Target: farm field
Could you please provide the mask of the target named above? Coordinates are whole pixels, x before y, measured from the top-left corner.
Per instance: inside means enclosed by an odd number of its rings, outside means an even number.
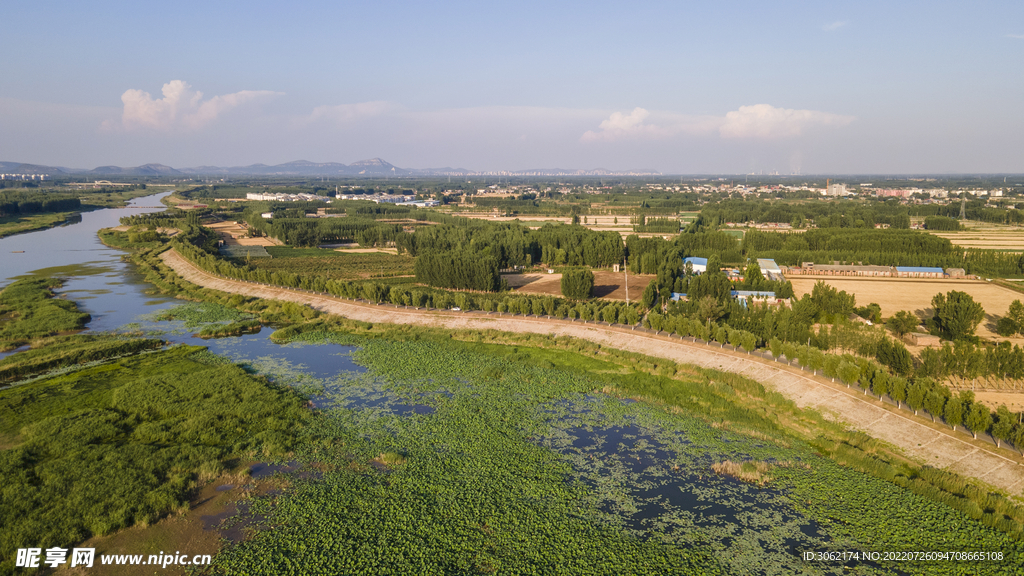
[[[915,279],[874,278],[792,277],[791,281],[797,298],[811,292],[815,284],[819,279],[836,288],[856,295],[857,306],[877,302],[881,307],[883,316],[888,317],[900,310],[907,310],[924,318],[932,313],[931,300],[935,294],[956,290],[969,293],[984,308],[986,316],[978,328],[977,334],[981,337],[1004,340],[994,332],[996,319],[1006,314],[1010,304],[1015,300],[1022,299],[1022,294],[987,282],[974,280],[937,280]],[[1020,339],[1010,339],[1014,342]]]
[[[1024,411],[1024,393],[1020,392],[1007,392],[977,391],[975,394],[976,399],[992,409],[996,409],[1001,405],[1005,405],[1011,412],[1019,412]]]
[[[1015,226],[1001,225],[969,221],[964,223],[967,229],[962,231],[936,231],[931,233],[939,237],[948,239],[955,245],[960,247],[1006,251],[1024,251],[1024,228]]]
[[[276,246],[282,244],[278,241],[269,237],[260,237],[252,238],[244,237],[247,233],[246,229],[232,221],[225,221],[212,224],[205,225],[220,234],[226,245],[255,246]]]
[[[286,246],[270,246],[267,250],[273,258],[250,262],[252,266],[272,272],[287,272],[303,274],[314,274],[337,280],[354,280],[385,276],[400,276],[413,274],[414,259],[410,256],[383,252],[376,249],[360,250],[335,250],[312,248],[308,249],[294,248]]]
[[[561,296],[561,274],[516,274],[502,276],[516,292],[528,294],[539,294]],[[626,301],[625,277],[622,272],[594,271],[595,279],[593,293],[594,297]],[[652,275],[629,275],[629,301],[638,301],[647,285],[656,277]]]

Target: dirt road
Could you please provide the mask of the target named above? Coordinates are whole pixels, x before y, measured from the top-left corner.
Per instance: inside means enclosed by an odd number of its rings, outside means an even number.
[[[575,337],[618,349],[744,375],[785,396],[801,407],[809,407],[899,448],[918,461],[978,479],[1013,495],[1020,496],[1024,487],[1024,460],[1005,450],[999,450],[962,433],[952,433],[943,425],[934,425],[853,389],[832,383],[826,378],[812,376],[798,369],[761,358],[688,341],[635,331],[626,328],[542,318],[499,316],[495,313],[412,310],[385,305],[364,304],[306,292],[220,278],[198,269],[171,249],[161,255],[162,260],[188,282],[225,292],[301,303],[322,311],[365,322],[414,324],[453,329],[485,329]]]

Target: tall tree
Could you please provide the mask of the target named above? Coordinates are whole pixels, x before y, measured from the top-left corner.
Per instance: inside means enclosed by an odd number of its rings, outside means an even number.
[[[594,284],[594,275],[589,269],[571,269],[564,272],[561,279],[561,288],[563,296],[571,300],[584,300],[591,297]]]
[[[979,402],[975,402],[971,406],[967,415],[966,422],[967,427],[971,430],[974,438],[977,439],[977,434],[986,432],[992,424],[992,417],[988,408]]]
[[[920,323],[919,317],[910,312],[901,310],[897,312],[887,320],[887,325],[897,337],[901,337],[913,331]]]
[[[949,424],[955,432],[957,426],[963,424],[963,402],[959,397],[953,396],[946,403],[944,409],[943,417],[947,424]]]
[[[1001,405],[997,410],[997,416],[996,421],[992,428],[992,435],[999,447],[1001,441],[1005,441],[1009,439],[1014,427],[1014,415],[1009,411],[1005,405]]]
[[[960,340],[974,335],[976,328],[984,317],[984,311],[981,305],[976,302],[968,293],[953,290],[945,294],[940,293],[935,295],[932,300],[932,304],[935,311],[934,319],[941,330],[952,340]]]

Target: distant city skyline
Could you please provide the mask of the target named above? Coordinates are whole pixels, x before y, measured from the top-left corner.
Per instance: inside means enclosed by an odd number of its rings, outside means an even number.
[[[160,163],[176,167],[270,165],[299,160],[348,163],[375,156],[409,169],[456,167],[477,171],[517,171],[553,168],[620,171],[652,169],[668,174],[739,174],[763,172],[825,174],[1024,173],[1024,76],[1024,5],[1013,3],[864,2],[851,5],[737,2],[708,5],[650,2],[636,5],[602,2],[489,6],[466,2],[431,4],[392,2],[341,4],[315,1],[289,7],[270,2],[178,3],[171,5],[14,1],[5,6],[5,55],[0,64],[0,160],[82,168]]]

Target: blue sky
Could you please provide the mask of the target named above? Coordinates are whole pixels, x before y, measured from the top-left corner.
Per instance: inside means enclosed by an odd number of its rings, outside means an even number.
[[[161,162],[172,166],[270,164],[298,159],[347,162],[377,156],[403,167],[455,166],[483,170],[543,168],[653,168],[668,173],[741,173],[777,170],[784,173],[1024,172],[1024,2],[748,2],[550,3],[308,2],[296,7],[277,2],[58,2],[9,0],[4,3],[0,71],[0,160],[85,167]]]

